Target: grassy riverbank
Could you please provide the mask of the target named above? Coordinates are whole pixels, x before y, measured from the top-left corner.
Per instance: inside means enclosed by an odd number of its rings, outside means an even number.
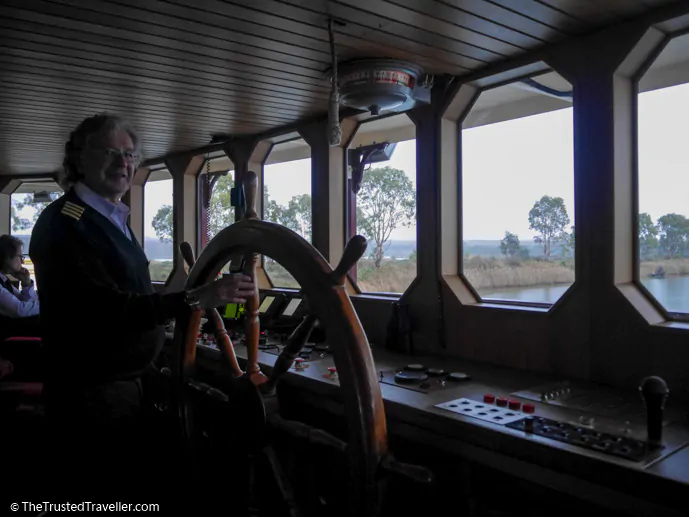
[[[464,274],[474,287],[479,290],[486,290],[506,288],[523,288],[573,283],[575,279],[573,259],[548,261],[531,259],[525,260],[478,256],[471,256],[464,259]],[[385,259],[381,264],[380,268],[376,268],[372,260],[366,259],[360,260],[357,267],[359,287],[365,292],[404,292],[417,275],[416,257],[401,260]],[[665,271],[667,276],[689,275],[689,259],[672,259],[641,262],[640,273],[641,278],[647,278],[661,266]],[[282,287],[299,288],[298,284],[284,268],[273,262],[266,262],[266,270],[275,286]],[[152,280],[164,282],[172,268],[172,262],[152,260],[150,268]]]

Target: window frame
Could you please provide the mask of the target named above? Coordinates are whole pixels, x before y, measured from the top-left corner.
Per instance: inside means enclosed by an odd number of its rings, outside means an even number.
[[[222,160],[227,159],[231,165],[231,168],[227,170],[227,175],[231,174],[233,183],[236,174],[235,165],[227,154],[223,150],[205,154],[201,167],[196,175],[197,210],[196,211],[196,251],[199,256],[203,251],[209,242],[204,242],[206,235],[203,231],[203,223],[204,219],[207,221],[210,215],[209,213],[210,203],[215,185],[213,184],[208,208],[204,208],[204,192],[202,183],[208,175],[221,177],[222,171],[215,171],[207,172],[208,162],[212,163],[215,160]]]
[[[309,159],[312,160],[312,148],[303,136],[297,133],[289,133],[280,136],[286,136],[287,138],[282,139],[278,136],[270,141],[270,146],[261,162],[260,179],[259,183],[261,200],[261,205],[260,216],[261,220],[265,220],[265,212],[266,204],[263,195],[265,184],[265,167],[268,160],[275,147],[289,142],[302,141],[309,147]],[[301,288],[276,286],[265,265],[265,256],[261,255],[261,267],[270,285],[270,289],[276,292],[292,293],[296,293],[300,292]],[[310,172],[311,183],[313,181],[313,168]],[[313,208],[311,211],[311,221],[313,229]],[[288,162],[278,162],[278,164]]]
[[[7,216],[8,220],[8,235],[12,236],[16,236],[12,229],[12,196],[17,194],[17,190],[21,188],[24,184],[51,182],[55,183],[56,187],[62,192],[63,197],[66,193],[59,184],[56,177],[52,175],[42,175],[38,176],[32,176],[25,178],[9,178],[10,185],[6,192],[1,192],[7,195],[9,199]],[[28,246],[23,248],[23,254],[24,260],[28,259],[30,262],[31,260]],[[35,270],[32,265],[33,272],[32,275],[35,280]],[[14,181],[17,184],[12,187],[10,183]],[[58,190],[53,190],[49,193],[56,192]]]
[[[414,120],[408,115],[407,111],[386,113],[378,116],[358,120],[354,129],[343,147],[344,175],[343,179],[344,185],[344,245],[356,234],[356,205],[357,195],[351,191],[349,169],[348,152],[362,125],[375,122],[389,118],[405,116],[414,128],[414,139],[417,153],[418,151],[417,136],[417,129]],[[358,283],[358,263],[346,274],[356,293],[355,296],[375,298],[381,298],[392,301],[401,300],[409,290],[419,281],[419,263],[417,260],[416,274],[403,293],[363,291]],[[415,177],[418,185],[418,173],[415,163]],[[415,213],[418,213],[418,195],[416,199]],[[389,143],[397,143],[409,141],[410,139]],[[416,239],[418,244],[418,227]]]
[[[501,74],[477,81],[469,86],[475,87],[475,91],[469,101],[462,108],[455,122],[457,134],[457,173],[457,206],[458,220],[462,223],[457,225],[457,275],[474,300],[473,305],[494,308],[511,308],[519,310],[532,309],[537,312],[550,312],[560,307],[569,296],[577,284],[576,253],[576,245],[573,254],[575,258],[574,280],[567,288],[558,299],[551,303],[547,302],[530,302],[482,297],[464,273],[464,253],[463,228],[464,224],[463,183],[463,124],[481,95],[485,92],[523,80],[553,73],[560,75],[563,79],[567,80],[556,68],[543,62],[537,62],[530,65],[522,72],[519,68],[511,70],[507,73],[508,77],[502,78]],[[574,224],[576,237],[576,230],[577,210],[571,220]],[[576,168],[574,168],[572,181],[575,183]],[[573,109],[573,125],[575,124],[575,113]],[[575,189],[574,193],[575,205],[577,195]],[[574,161],[575,153],[573,149],[572,157]]]
[[[145,221],[146,217],[146,187],[152,174],[159,171],[165,170],[170,176],[169,180],[173,182],[172,197],[172,245],[173,249],[172,268],[165,281],[155,280],[150,281],[155,286],[161,286],[168,287],[175,275],[175,272],[178,266],[178,254],[176,251],[179,247],[179,243],[177,243],[175,228],[176,223],[174,214],[175,198],[174,176],[167,166],[163,166],[154,169],[148,168],[145,179],[141,185],[141,199],[142,221],[142,238],[141,247],[149,263],[149,273],[150,271],[150,263],[152,259],[148,258],[145,247],[146,233],[145,235],[146,225]]]
[[[645,287],[641,280],[640,269],[641,265],[639,231],[639,116],[638,103],[640,92],[640,82],[672,40],[689,34],[689,27],[678,31],[666,33],[660,42],[648,53],[640,67],[631,75],[631,83],[633,89],[631,111],[631,120],[632,128],[630,144],[632,148],[632,210],[632,251],[633,269],[632,276],[634,285],[648,301],[661,315],[664,320],[663,324],[674,323],[689,323],[689,313],[670,311]],[[689,83],[685,82],[673,86]]]

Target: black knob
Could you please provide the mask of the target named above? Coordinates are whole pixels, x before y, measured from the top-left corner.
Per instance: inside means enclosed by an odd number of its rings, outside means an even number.
[[[639,388],[645,407],[647,423],[647,443],[649,448],[657,448],[661,446],[662,440],[663,411],[669,392],[667,385],[662,378],[655,376],[651,376],[643,379]]]

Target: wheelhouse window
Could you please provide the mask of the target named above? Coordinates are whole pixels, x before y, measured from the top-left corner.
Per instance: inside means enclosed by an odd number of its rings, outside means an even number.
[[[35,224],[44,209],[51,203],[63,195],[62,189],[53,181],[41,181],[25,182],[20,185],[11,196],[10,211],[10,234],[22,240],[25,258],[24,265],[30,273],[31,277],[35,281],[35,276],[33,264],[28,255],[30,247],[31,235]]]
[[[149,269],[152,282],[166,282],[173,269],[174,252],[173,235],[174,224],[173,215],[173,178],[167,169],[159,169],[151,172],[144,186],[144,237],[143,248],[149,260]]]
[[[689,318],[689,158],[687,151],[687,140],[689,136],[689,80],[685,74],[689,35],[671,39],[638,82],[638,162],[637,279],[651,297],[673,317]]]
[[[209,216],[208,220],[207,233],[210,241],[222,230],[235,222],[235,208],[231,204],[231,189],[235,186],[234,181],[234,170],[229,170],[220,174],[216,174],[212,180],[213,186],[208,212]]]
[[[557,73],[552,72],[483,91],[461,125],[462,259],[464,276],[481,299],[552,305],[574,283],[574,198],[572,86]]]
[[[363,123],[359,128],[348,150],[348,237],[358,234],[365,236],[369,244],[366,253],[350,273],[362,293],[388,293],[401,294],[409,287],[417,274],[416,247],[416,127],[404,113]]]
[[[235,208],[231,203],[231,191],[234,186],[234,165],[226,154],[222,153],[217,156],[210,156],[206,161],[199,176],[199,186],[198,190],[200,198],[199,206],[200,210],[200,249],[203,250],[208,243],[223,229],[235,222]]]
[[[310,146],[302,139],[275,144],[265,162],[263,169],[263,219],[286,226],[303,237],[307,241],[312,242],[311,174]],[[299,288],[299,284],[286,269],[269,257],[264,257],[264,268],[274,287]]]

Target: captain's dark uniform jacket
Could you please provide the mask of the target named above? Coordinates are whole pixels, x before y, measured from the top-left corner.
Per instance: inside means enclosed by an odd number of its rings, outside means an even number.
[[[110,221],[84,202],[72,190],[43,210],[33,230],[29,253],[34,264],[41,306],[42,332],[48,367],[47,381],[61,383],[73,382],[83,386],[137,378],[158,354],[164,342],[164,322],[184,306],[183,293],[163,295],[154,292],[150,278],[147,257],[131,232],[131,241]]]
[[[184,294],[161,295],[154,292],[149,275],[147,258],[132,234],[132,241],[111,221],[87,204],[72,190],[45,208],[33,229],[29,253],[34,263],[41,308],[41,320],[47,368],[43,394],[46,420],[49,430],[46,436],[48,454],[45,493],[82,500],[88,497],[114,495],[113,490],[153,490],[151,480],[166,480],[167,463],[153,462],[157,469],[154,474],[144,458],[149,456],[154,445],[166,447],[161,430],[151,418],[142,376],[164,344],[164,322],[185,307]],[[65,476],[65,464],[71,475]]]

